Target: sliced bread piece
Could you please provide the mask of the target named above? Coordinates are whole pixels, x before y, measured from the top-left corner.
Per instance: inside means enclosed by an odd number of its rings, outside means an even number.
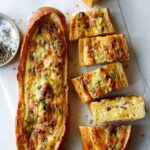
[[[119,97],[108,99],[103,99],[99,102],[91,102],[89,105],[90,110],[93,116],[93,120],[98,123],[112,122],[125,121],[131,121],[141,119],[145,117],[145,105],[144,100],[142,97],[130,96],[131,97],[124,96],[126,97]]]
[[[113,126],[109,125],[110,126],[80,126],[79,128],[82,142],[83,150],[124,150],[126,147],[128,143],[131,133],[132,126],[130,125]]]
[[[82,102],[85,102],[90,101],[90,100],[99,98],[113,91],[113,90],[117,90],[128,86],[128,82],[125,75],[123,68],[121,63],[117,62],[107,65],[106,65],[96,70],[81,76],[72,79],[72,82]]]
[[[105,35],[114,33],[114,31],[115,31],[110,19],[109,12],[108,8],[104,8],[102,9],[98,9],[90,11],[83,12],[79,12],[73,13],[70,19],[70,31],[69,35],[70,41],[76,40],[80,38],[87,37],[95,36],[100,35]]]
[[[129,59],[129,50],[127,45],[126,38],[124,34],[114,34],[116,35],[112,35],[104,36],[105,37],[100,36],[89,38],[85,38],[79,39],[78,45],[79,53],[79,61],[80,65],[88,65],[99,64],[110,63],[118,61],[121,62],[130,60]]]

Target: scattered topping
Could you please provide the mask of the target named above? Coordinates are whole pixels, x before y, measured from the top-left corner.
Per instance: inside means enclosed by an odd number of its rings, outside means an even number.
[[[50,33],[50,32],[54,32],[58,30],[57,29],[55,23],[50,23],[46,25],[46,31]]]
[[[144,136],[144,133],[141,133],[141,137],[144,138],[145,134]]]
[[[89,27],[89,22],[85,22],[84,27],[86,29],[90,28]]]
[[[48,98],[52,98],[53,96],[53,92],[51,87],[50,84],[45,84],[43,89],[42,90],[41,95],[41,99]]]
[[[76,7],[79,7],[79,4],[76,4]]]
[[[81,18],[85,16],[85,13],[83,12],[79,12],[79,17]]]
[[[47,106],[46,102],[44,101],[42,101],[42,106],[43,110],[46,110]]]
[[[40,85],[36,88],[39,90],[43,87]]]
[[[37,118],[32,118],[32,123],[37,123]]]

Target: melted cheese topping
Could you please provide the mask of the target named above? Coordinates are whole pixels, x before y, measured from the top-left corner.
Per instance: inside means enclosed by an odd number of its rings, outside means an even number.
[[[102,122],[122,121],[131,120],[135,120],[143,118],[145,115],[144,101],[142,97],[138,97],[132,96],[134,97],[119,97],[112,99],[104,99],[99,102],[93,102],[89,104],[90,109],[92,113],[94,121],[101,123]]]
[[[114,32],[114,29],[112,25],[111,21],[109,17],[108,9],[106,8],[102,8],[104,9],[97,9],[90,12],[91,11],[75,13],[71,16],[70,25],[70,40],[74,40],[78,39],[82,37],[87,37],[99,35],[110,34]]]
[[[83,102],[90,101],[91,99],[95,99],[107,94],[110,92],[112,92],[114,90],[120,89],[128,86],[128,83],[122,67],[121,63],[114,63],[102,67],[94,71],[79,77],[72,79],[74,86],[80,97]]]
[[[27,53],[26,64],[24,79],[24,107],[23,122],[24,136],[25,134],[24,149],[27,150],[31,149],[42,150],[54,150],[58,148],[59,141],[61,140],[64,134],[65,130],[66,119],[67,113],[67,100],[65,93],[67,89],[66,77],[64,77],[64,58],[66,51],[65,46],[64,48],[65,38],[63,35],[57,20],[60,19],[56,15],[52,14],[43,18],[43,23],[37,27],[32,36],[31,42],[28,47]]]
[[[79,56],[80,64],[83,65],[101,64],[106,63],[111,63],[117,61],[125,61],[129,60],[129,52],[125,37],[125,35],[121,34],[117,34],[119,35],[111,35],[103,37],[102,37],[84,38],[79,40]]]
[[[79,127],[81,135],[83,147],[83,150],[117,150],[121,150],[125,149],[127,142],[128,142],[131,131],[131,127],[130,125],[126,126],[114,126],[108,125],[110,126],[81,126]]]

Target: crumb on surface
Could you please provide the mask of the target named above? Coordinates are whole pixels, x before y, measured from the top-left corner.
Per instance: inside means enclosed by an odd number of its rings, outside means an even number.
[[[144,133],[141,133],[141,137],[144,138]]]
[[[122,67],[127,68],[130,66],[127,64]]]
[[[69,15],[69,12],[66,12],[66,15]]]
[[[14,67],[13,70],[16,70],[16,67]]]
[[[17,20],[20,22],[22,22],[22,19],[20,18]]]
[[[89,123],[92,124],[93,122],[92,118]]]
[[[76,4],[76,7],[79,7],[79,4]]]

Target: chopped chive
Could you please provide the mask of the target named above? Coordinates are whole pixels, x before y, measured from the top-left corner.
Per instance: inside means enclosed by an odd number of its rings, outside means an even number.
[[[45,101],[44,101],[42,101],[42,107],[45,111],[47,107],[47,105]]]
[[[32,123],[37,123],[37,118],[32,118]]]
[[[40,85],[36,87],[38,88],[36,89],[40,90],[42,86]]]

